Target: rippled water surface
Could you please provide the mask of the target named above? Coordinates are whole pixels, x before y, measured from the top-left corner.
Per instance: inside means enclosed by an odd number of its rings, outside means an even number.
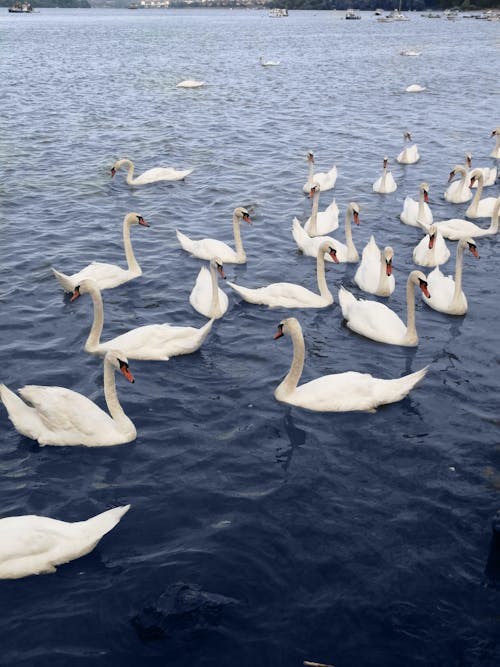
[[[492,518],[499,504],[499,359],[497,242],[494,237],[477,241],[481,259],[464,258],[464,285],[470,308],[466,317],[450,318],[417,303],[418,349],[385,346],[357,336],[343,326],[338,304],[326,309],[290,312],[245,304],[227,288],[231,304],[199,352],[165,362],[131,362],[136,384],[117,379],[120,401],[139,431],[135,443],[111,448],[43,448],[17,434],[0,406],[0,515],[39,514],[70,521],[83,519],[113,506],[131,503],[132,509],[90,555],[60,567],[57,574],[0,582],[2,665],[130,665],[288,667],[310,660],[342,667],[487,666],[499,665],[499,572],[488,565]],[[152,228],[134,228],[131,239],[144,276],[105,294],[105,339],[142,324],[167,322],[200,326],[206,321],[187,302],[201,262],[180,250],[174,229],[195,237],[212,236],[231,242],[231,216],[235,206],[250,206],[254,225],[242,229],[248,264],[225,267],[228,278],[253,287],[284,279],[315,288],[315,261],[298,254],[290,232],[293,217],[307,218],[310,204],[301,192],[307,175],[306,151],[314,149],[318,171],[338,165],[336,190],[322,195],[320,209],[335,196],[343,216],[348,201],[359,201],[361,224],[353,238],[360,252],[371,235],[395,248],[396,289],[388,304],[404,317],[406,280],[419,232],[398,222],[405,195],[417,197],[419,182],[428,181],[435,220],[463,216],[466,206],[449,204],[442,198],[450,169],[470,150],[477,166],[493,166],[491,131],[499,124],[499,23],[431,20],[413,14],[406,24],[381,24],[369,13],[356,23],[343,20],[343,13],[291,12],[289,19],[270,19],[265,11],[212,11],[44,10],[30,16],[13,15],[1,14],[0,345],[1,380],[14,389],[29,383],[71,387],[103,405],[101,362],[82,351],[93,313],[88,296],[70,304],[50,272],[51,265],[70,274],[94,259],[124,264],[120,222],[128,211],[140,212]],[[430,365],[428,375],[409,398],[373,413],[321,414],[284,406],[272,394],[289,367],[292,352],[290,339],[272,340],[280,318],[294,314],[303,325],[307,354],[303,380],[352,369],[390,378]],[[129,189],[121,172],[111,181],[110,164],[124,155],[134,160],[139,172],[157,165],[195,169],[186,181]],[[399,189],[385,197],[371,191],[387,154]],[[327,281],[335,294],[342,283],[356,292],[353,265],[328,266]],[[421,162],[403,167],[395,162],[408,128],[419,147]],[[175,83],[190,77],[207,82],[198,90],[177,89]],[[413,82],[427,87],[420,95],[403,92]],[[259,56],[281,62],[274,69],[259,66]],[[400,57],[403,48],[422,50],[420,58]],[[498,184],[485,190],[486,197],[500,194]]]

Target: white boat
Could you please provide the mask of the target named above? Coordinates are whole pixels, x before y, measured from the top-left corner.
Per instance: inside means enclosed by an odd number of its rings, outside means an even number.
[[[270,10],[269,15],[271,17],[288,17],[288,9],[284,8],[274,8]]]
[[[346,12],[345,19],[350,20],[359,20],[361,19],[361,15],[353,9],[347,9]]]
[[[21,2],[16,1],[13,6],[9,7],[8,11],[11,13],[31,13],[33,12],[33,8],[31,4],[26,2],[21,3]]]

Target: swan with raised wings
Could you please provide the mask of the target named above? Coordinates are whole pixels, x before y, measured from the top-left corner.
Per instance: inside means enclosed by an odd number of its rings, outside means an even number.
[[[314,172],[314,155],[312,151],[308,151],[307,158],[309,166],[308,178],[303,187],[303,192],[308,194],[316,182],[320,185],[321,191],[325,191],[334,188],[337,177],[337,169],[335,165],[327,172]]]
[[[313,201],[311,215],[304,225],[304,230],[312,237],[325,235],[337,229],[339,225],[338,220],[339,212],[335,197],[330,205],[323,211],[318,211],[320,192],[321,189],[319,184],[315,183],[311,189],[309,196]]]
[[[496,182],[497,176],[498,174],[497,167],[492,168],[486,167],[478,167],[475,169],[480,169],[483,175],[483,187],[494,185]],[[468,151],[465,155],[465,168],[471,171],[472,167],[472,161],[473,155]],[[472,188],[478,188],[478,181],[474,179],[474,183],[472,184]]]
[[[413,250],[413,260],[415,264],[427,267],[434,267],[447,262],[450,256],[450,252],[446,245],[442,234],[436,225],[432,224],[423,238]]]
[[[241,237],[240,224],[242,220],[251,225],[250,215],[247,209],[242,207],[234,208],[233,217],[233,231],[236,251],[227,244],[214,238],[206,238],[197,240],[193,240],[176,229],[177,238],[183,249],[195,257],[209,261],[214,257],[218,257],[225,263],[231,263],[242,264],[246,262],[246,256]]]
[[[75,288],[71,301],[77,299],[81,294],[90,293],[93,302],[94,318],[92,326],[84,348],[88,353],[103,355],[109,350],[118,349],[130,359],[151,360],[167,360],[173,356],[188,354],[198,350],[210,332],[213,324],[213,318],[200,328],[170,325],[166,323],[147,325],[136,328],[105,342],[100,342],[104,321],[104,310],[101,292],[94,280],[86,279]]]
[[[383,173],[381,177],[374,182],[373,187],[373,192],[384,193],[392,193],[397,189],[397,185],[392,175],[392,171],[388,171],[388,157],[386,156],[383,160]]]
[[[67,275],[52,268],[52,272],[60,284],[66,292],[73,292],[76,286],[83,280],[89,278],[95,280],[101,289],[108,289],[116,287],[122,284],[142,275],[142,271],[135,257],[132,246],[130,236],[130,227],[135,224],[146,227],[150,227],[150,224],[144,220],[142,216],[134,212],[126,215],[123,222],[123,241],[127,263],[127,270],[113,264],[97,262],[93,262],[77,273],[69,275]]]
[[[381,251],[377,245],[373,234],[363,250],[361,262],[354,276],[354,281],[363,291],[380,296],[389,296],[394,291],[395,285],[395,280],[392,274],[392,262],[394,254],[392,247],[387,246]]]
[[[471,188],[476,180],[478,181],[478,186],[471,203],[464,214],[468,217],[474,219],[481,218],[487,218],[492,215],[497,201],[497,197],[488,197],[481,199],[483,187],[483,172],[479,169],[474,169],[470,174],[471,183],[470,181]]]
[[[497,127],[496,129],[492,131],[490,137],[495,137],[496,135],[496,144],[494,148],[490,154],[490,157],[497,159],[500,159],[500,127]]]
[[[469,177],[468,179],[469,170],[461,165],[455,165],[449,175],[448,181],[449,185],[444,194],[445,200],[451,203],[464,203],[468,201],[472,198],[472,192],[469,185]],[[460,180],[454,181],[454,179],[457,173],[461,175]]]
[[[189,297],[189,302],[195,310],[210,319],[220,319],[228,309],[228,296],[218,286],[218,274],[224,279],[226,278],[223,269],[223,264],[221,258],[212,258],[210,261],[210,271],[204,266],[201,267],[194,286]]]
[[[147,170],[140,175],[134,178],[134,163],[129,159],[124,158],[116,161],[111,168],[111,176],[114,177],[116,173],[123,167],[127,167],[127,172],[126,181],[128,185],[133,186],[143,185],[161,181],[175,181],[184,180],[188,175],[192,173],[193,169],[184,170],[180,170],[170,167],[158,167]]]
[[[497,197],[491,215],[491,221],[488,228],[482,228],[472,222],[462,219],[452,219],[438,222],[434,224],[444,237],[451,240],[457,240],[470,237],[481,237],[498,234],[499,221],[500,197]]]
[[[54,573],[57,566],[81,557],[91,552],[103,537],[114,528],[131,506],[126,505],[113,508],[83,521],[73,522],[62,521],[43,516],[31,515],[11,516],[0,519],[0,579],[17,579],[32,575]]]
[[[459,316],[463,315],[467,312],[468,306],[466,297],[462,289],[462,280],[463,258],[464,250],[468,248],[475,257],[479,258],[474,239],[470,238],[460,240],[457,246],[455,277],[443,275],[438,265],[427,277],[428,287],[433,299],[428,299],[425,294],[422,294],[422,298],[428,306],[437,311],[450,315],[455,315]]]
[[[401,151],[397,157],[397,162],[401,164],[413,164],[419,161],[420,157],[418,152],[418,148],[416,144],[412,144]],[[405,132],[403,136],[404,136],[404,141],[412,142],[412,137],[410,132]]]
[[[400,215],[400,220],[405,224],[410,226],[427,228],[433,221],[433,214],[428,204],[429,198],[429,187],[428,183],[424,182],[419,185],[419,197],[418,201],[408,196],[404,199],[403,210]]]
[[[418,340],[415,319],[415,288],[418,287],[430,298],[425,275],[420,271],[412,271],[408,276],[406,293],[407,301],[407,324],[405,324],[393,310],[378,302],[358,299],[342,286],[339,291],[339,302],[342,310],[342,314],[347,323],[348,328],[361,335],[381,343],[405,346],[418,346]]]
[[[60,446],[81,445],[92,447],[112,446],[130,442],[136,439],[136,430],[133,423],[125,414],[118,400],[114,374],[119,370],[129,382],[134,382],[126,356],[118,351],[108,351],[104,358],[104,393],[109,415],[88,398],[74,391],[61,387],[28,385],[19,390],[22,399],[4,385],[0,383],[0,397],[16,430],[23,435],[37,441],[41,446],[48,445]]]
[[[313,292],[298,284],[283,282],[271,284],[262,288],[250,289],[228,281],[228,285],[246,301],[250,303],[265,305],[270,307],[301,308],[322,308],[333,304],[333,297],[326,283],[325,268],[325,255],[327,254],[337,263],[335,247],[328,241],[323,241],[318,249],[317,258],[317,281],[319,294]]]
[[[278,401],[310,410],[320,412],[375,411],[378,406],[402,400],[424,377],[427,371],[427,367],[416,372],[399,378],[387,380],[374,377],[370,374],[351,371],[322,376],[299,386],[305,359],[305,348],[302,330],[298,319],[291,317],[283,320],[278,326],[278,331],[273,338],[278,339],[286,334],[291,336],[293,345],[293,359],[290,370],[274,392],[274,396]]]

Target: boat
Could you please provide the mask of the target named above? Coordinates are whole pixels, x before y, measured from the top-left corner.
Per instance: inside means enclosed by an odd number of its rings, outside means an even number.
[[[346,10],[346,12],[345,19],[350,20],[360,20],[362,16],[353,9],[351,8]]]
[[[288,9],[286,8],[272,8],[269,13],[270,18],[271,17],[288,17]]]
[[[382,22],[393,22],[408,21],[410,20],[406,15],[402,13],[401,8],[402,4],[402,0],[400,0],[399,8],[393,10],[388,14],[384,16],[377,18],[377,21]]]
[[[33,12],[33,8],[31,4],[26,2],[22,2],[16,1],[13,6],[9,7],[8,11],[11,13],[31,13]]]

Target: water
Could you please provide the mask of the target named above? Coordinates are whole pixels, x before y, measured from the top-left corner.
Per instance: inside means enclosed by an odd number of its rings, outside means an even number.
[[[230,293],[230,308],[198,353],[166,362],[131,362],[135,385],[117,379],[120,400],[139,431],[135,443],[113,448],[43,448],[16,433],[1,407],[0,515],[37,514],[77,521],[119,504],[132,503],[131,510],[90,556],[60,567],[55,575],[0,582],[2,665],[101,665],[292,666],[311,659],[340,667],[493,666],[500,660],[498,571],[486,573],[493,517],[499,502],[497,295],[500,289],[494,238],[478,240],[481,259],[464,258],[464,286],[471,308],[465,318],[448,318],[417,303],[418,349],[383,346],[354,335],[342,325],[339,308],[291,313],[243,304]],[[320,209],[336,196],[342,215],[349,200],[361,203],[361,226],[353,231],[359,251],[372,235],[395,248],[396,290],[388,304],[404,316],[406,278],[419,232],[398,222],[404,196],[417,196],[420,181],[429,181],[434,219],[462,216],[466,206],[446,204],[442,196],[450,169],[470,150],[477,166],[492,166],[490,132],[498,125],[498,24],[481,21],[428,20],[414,14],[405,24],[378,24],[370,13],[357,22],[345,22],[342,13],[291,12],[289,19],[271,20],[265,11],[214,11],[43,10],[31,16],[2,14],[0,238],[1,380],[14,389],[26,384],[56,384],[82,392],[103,406],[101,362],[82,351],[93,313],[87,296],[70,305],[50,273],[51,265],[70,274],[94,259],[124,264],[120,224],[127,211],[139,211],[153,226],[132,230],[134,248],[145,275],[105,294],[105,339],[141,324],[167,322],[200,326],[205,321],[187,301],[200,263],[179,249],[174,230],[231,241],[231,213],[237,205],[251,206],[254,225],[243,229],[248,265],[224,267],[229,278],[253,287],[284,279],[315,288],[314,262],[297,254],[290,232],[293,215],[305,220],[310,207],[301,190],[307,174],[306,150],[314,149],[318,171],[338,164],[337,188],[321,197]],[[308,354],[303,379],[351,369],[393,378],[430,364],[427,378],[407,399],[373,414],[316,414],[278,404],[272,393],[291,363],[290,340],[272,341],[280,318],[293,314],[302,321]],[[128,189],[122,172],[110,180],[110,164],[123,155],[134,159],[138,171],[161,165],[195,169],[185,182]],[[398,192],[382,197],[371,192],[385,155],[390,155]],[[394,162],[408,128],[419,146],[421,162],[404,168]],[[330,266],[326,277],[334,293],[342,283],[353,289],[354,265]],[[202,79],[207,85],[199,90],[178,90],[174,84],[185,78]],[[261,68],[258,56],[281,61],[279,68]],[[428,87],[421,95],[403,93],[412,82]],[[400,57],[403,47],[422,50],[419,58]],[[483,194],[499,195],[496,185]]]

